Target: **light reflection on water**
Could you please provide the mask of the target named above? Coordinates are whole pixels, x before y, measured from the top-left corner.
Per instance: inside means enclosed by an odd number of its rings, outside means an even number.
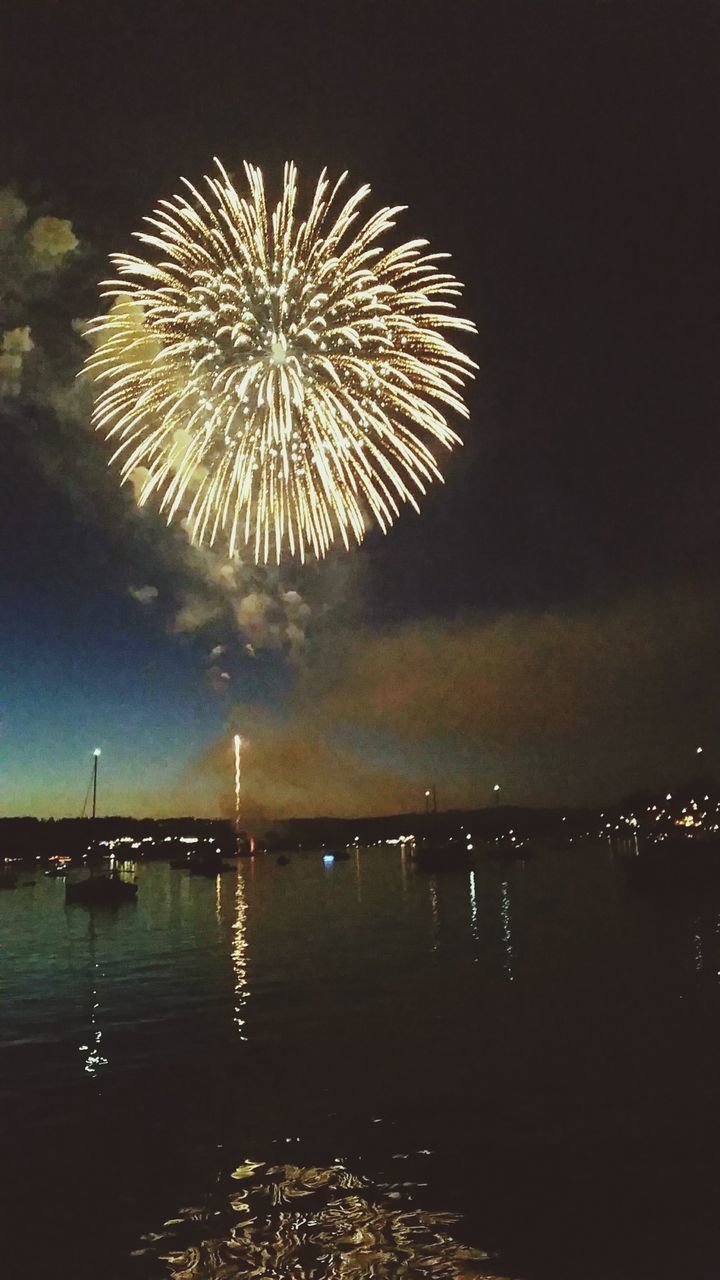
[[[244,873],[242,868],[238,868],[235,892],[235,917],[232,927],[233,936],[232,945],[232,960],[235,978],[235,988],[234,1021],[242,1039],[246,1039],[244,1011],[248,998],[248,981],[247,977],[248,963],[248,946],[246,920],[247,912],[247,905],[245,894]],[[217,877],[221,881],[223,877]]]
[[[514,981],[513,964],[513,954],[512,931],[509,885],[505,880],[501,885],[501,917],[503,942],[505,953],[505,972],[510,982]]]
[[[437,880],[435,876],[429,876],[428,883],[432,921],[432,952],[438,951],[440,936],[440,926],[439,901]]]
[[[263,1277],[268,1280],[361,1280],[372,1276],[380,1280],[494,1280],[498,1276],[484,1252],[459,1242],[448,1229],[458,1222],[458,1214],[431,1211],[412,1205],[412,1183],[374,1184],[348,1171],[341,1163],[322,1168],[246,1161],[233,1172],[234,1189],[216,1194],[209,1203],[182,1209],[161,1228],[147,1233],[133,1255],[147,1264],[161,1264],[170,1280],[227,1280],[231,1277]]]
[[[100,1003],[98,997],[98,978],[102,976],[99,972],[99,963],[95,957],[95,930],[94,923],[91,916],[89,932],[90,944],[89,948],[91,972],[91,1010],[88,1043],[79,1044],[79,1052],[84,1055],[84,1069],[91,1076],[96,1076],[101,1069],[108,1066],[108,1060],[103,1054],[101,1048],[103,1033],[99,1025],[99,1017]]]
[[[469,874],[470,923],[473,942],[476,949],[479,942],[478,915],[476,882],[475,871],[471,870]],[[475,960],[476,964],[479,958],[476,954]]]
[[[476,854],[473,870],[452,875],[422,876],[402,849],[357,851],[326,875],[320,854],[294,855],[288,868],[257,858],[214,880],[195,879],[164,864],[141,866],[138,904],[113,912],[65,907],[62,881],[44,880],[0,900],[0,1106],[8,1118],[7,1167],[25,1161],[25,1176],[11,1181],[0,1210],[22,1228],[22,1248],[43,1250],[34,1205],[55,1216],[47,1257],[7,1272],[26,1280],[52,1273],[128,1280],[127,1255],[140,1246],[152,1278],[240,1276],[261,1254],[286,1277],[360,1276],[370,1251],[376,1276],[492,1274],[493,1264],[461,1251],[471,1246],[500,1250],[498,1271],[531,1280],[620,1277],[621,1230],[637,1232],[627,1256],[646,1255],[646,1274],[664,1278],[670,1265],[642,1217],[644,1205],[672,1198],[667,1214],[686,1223],[677,1241],[713,1256],[720,1252],[720,1198],[696,1153],[707,1146],[713,1167],[720,1136],[714,1101],[720,1058],[720,903],[718,896],[656,898],[629,888],[605,853],[541,854],[531,865],[503,867]],[[263,1164],[246,1183],[228,1180],[233,1153],[274,1151],[292,1132],[294,1165]],[[69,1264],[67,1222],[84,1205],[84,1244]],[[324,1189],[293,1198],[282,1186],[307,1182],[312,1170]],[[180,1220],[154,1243],[139,1237],[172,1216]],[[255,1220],[250,1236],[236,1210],[245,1192]],[[698,1227],[693,1208],[700,1200],[718,1206]],[[396,1158],[406,1184],[384,1176]],[[595,1199],[582,1191],[591,1176],[603,1190]],[[420,1173],[412,1153],[433,1150]],[[320,1242],[335,1273],[315,1261]],[[702,1276],[682,1258],[684,1277]]]
[[[703,968],[703,950],[700,919],[699,918],[694,921],[694,949],[695,967],[698,972],[701,972]]]
[[[87,921],[87,967],[86,982],[87,986],[88,1025],[78,1046],[78,1051],[82,1055],[85,1072],[91,1077],[96,1077],[109,1063],[102,1049],[103,1032],[100,1024],[102,1019],[99,989],[103,976],[97,956],[97,932],[94,912],[88,911],[83,913],[82,919]]]
[[[354,851],[354,863],[357,888],[357,898],[358,904],[362,904],[362,897],[361,856],[359,848],[356,847]]]

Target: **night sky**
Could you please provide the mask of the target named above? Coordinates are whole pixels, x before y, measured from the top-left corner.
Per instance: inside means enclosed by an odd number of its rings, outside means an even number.
[[[711,3],[619,0],[309,3],[26,3],[4,15],[0,53],[3,140],[0,179],[27,207],[26,227],[43,214],[69,220],[79,243],[62,270],[37,280],[17,277],[10,252],[0,282],[0,333],[29,324],[35,345],[20,392],[0,397],[0,814],[79,812],[94,745],[102,745],[104,811],[222,813],[230,803],[229,737],[236,728],[247,734],[248,805],[259,813],[369,812],[417,806],[426,782],[436,780],[445,803],[486,804],[497,780],[509,802],[592,803],[693,772],[698,743],[717,775],[720,505],[718,428],[718,14]],[[156,200],[208,171],[214,153],[233,171],[247,158],[270,174],[291,157],[310,181],[323,166],[372,185],[374,204],[408,204],[397,231],[449,252],[480,336],[466,346],[479,365],[464,439],[417,516],[409,509],[386,538],[374,530],[359,551],[309,570],[247,576],[238,598],[150,512],[140,515],[105,466],[105,446],[86,429],[87,410],[73,380],[86,351],[71,320],[93,314],[108,252],[122,249]]]

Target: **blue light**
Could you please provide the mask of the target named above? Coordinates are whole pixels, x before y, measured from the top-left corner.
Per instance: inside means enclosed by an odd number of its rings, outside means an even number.
[[[331,866],[334,862],[334,855],[330,853],[323,854],[323,861],[326,866]]]

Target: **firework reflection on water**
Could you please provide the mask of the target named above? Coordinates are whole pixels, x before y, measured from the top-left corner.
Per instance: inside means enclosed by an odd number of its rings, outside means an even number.
[[[365,1280],[366,1276],[392,1280],[499,1280],[486,1254],[457,1240],[448,1229],[460,1220],[456,1213],[430,1211],[412,1204],[413,1183],[373,1183],[352,1173],[339,1163],[323,1168],[246,1161],[231,1174],[232,1182],[212,1202],[182,1209],[157,1232],[148,1232],[133,1256],[150,1264],[146,1275],[156,1277],[159,1262],[168,1280],[223,1280],[253,1276],[276,1280],[291,1276],[298,1280]]]

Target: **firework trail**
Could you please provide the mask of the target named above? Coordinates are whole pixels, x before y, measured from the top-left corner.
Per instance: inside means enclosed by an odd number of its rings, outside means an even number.
[[[86,366],[99,385],[93,423],[114,444],[123,479],[131,478],[141,505],[155,494],[168,520],[184,519],[192,541],[222,546],[233,558],[246,544],[257,562],[325,553],[336,539],[360,542],[372,518],[386,531],[406,501],[415,508],[431,480],[442,478],[433,450],[461,443],[445,413],[468,417],[462,390],[476,365],[448,340],[456,332],[474,332],[473,323],[456,315],[454,303],[463,286],[436,264],[447,255],[426,253],[427,241],[414,240],[386,250],[381,243],[403,206],[384,208],[358,223],[367,185],[338,204],[344,174],[333,187],[323,171],[304,217],[298,213],[298,169],[285,165],[281,198],[269,209],[261,170],[245,164],[247,195],[241,195],[219,161],[200,191],[184,180],[188,194],[163,201],[138,236],[148,257],[120,254],[112,258],[121,280],[106,282],[111,310],[91,323],[96,348]]]

